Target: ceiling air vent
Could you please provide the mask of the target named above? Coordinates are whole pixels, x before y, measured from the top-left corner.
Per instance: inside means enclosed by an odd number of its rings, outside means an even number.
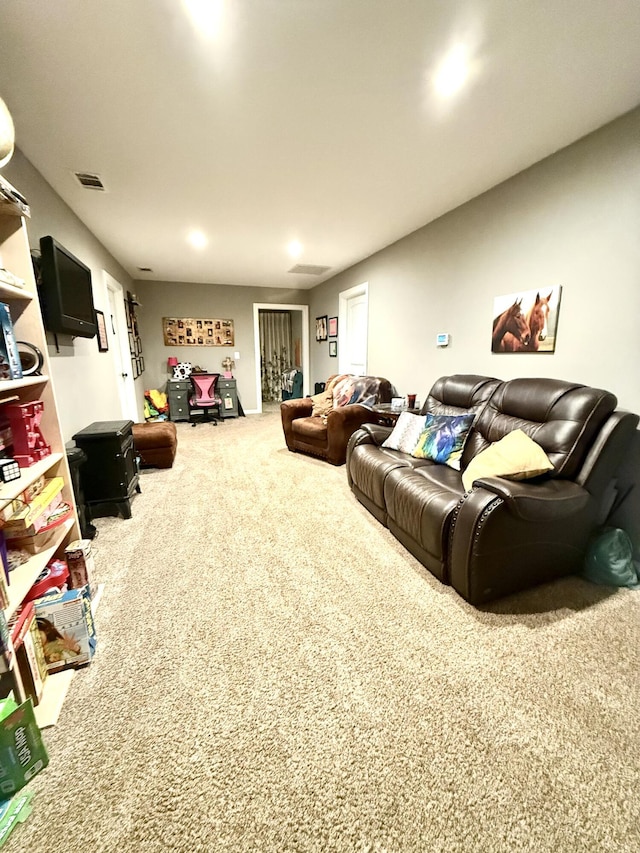
[[[138,271],[142,272],[149,273],[153,272],[152,268],[148,267],[137,267]]]
[[[288,271],[288,273],[300,274],[318,276],[322,275],[330,270],[332,267],[319,265],[303,264],[297,264]]]
[[[101,191],[107,191],[100,176],[94,173],[80,172],[74,172],[75,177],[84,188]]]

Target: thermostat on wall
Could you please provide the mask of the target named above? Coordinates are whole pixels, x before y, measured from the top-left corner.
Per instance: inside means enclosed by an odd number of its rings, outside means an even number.
[[[438,333],[436,337],[436,345],[439,347],[445,347],[449,345],[450,341],[450,335],[447,333]]]

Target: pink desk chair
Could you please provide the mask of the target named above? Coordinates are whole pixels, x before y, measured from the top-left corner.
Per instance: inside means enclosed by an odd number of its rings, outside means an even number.
[[[192,373],[190,377],[193,393],[189,399],[189,420],[194,428],[198,422],[210,422],[217,426],[217,420],[210,412],[211,408],[217,410],[217,417],[222,420],[221,409],[222,401],[216,392],[219,373]],[[202,411],[202,417],[194,416],[198,411]]]

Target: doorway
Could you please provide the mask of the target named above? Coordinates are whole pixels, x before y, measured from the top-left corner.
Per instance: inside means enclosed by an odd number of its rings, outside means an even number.
[[[367,371],[368,343],[368,281],[339,293],[339,321],[340,337],[339,360],[339,374],[348,373],[356,375],[366,375]]]
[[[256,411],[262,414],[263,408],[261,350],[260,325],[260,313],[268,311],[285,312],[290,312],[296,316],[292,318],[294,324],[298,320],[301,333],[301,367],[303,375],[303,396],[309,395],[309,377],[310,367],[309,344],[309,309],[307,305],[268,303],[254,303],[254,332],[256,379]]]
[[[107,331],[112,354],[122,417],[135,423],[140,420],[137,400],[131,364],[131,359],[124,304],[124,291],[122,285],[107,272],[103,270],[104,278],[107,290],[109,306],[109,316],[107,324]]]

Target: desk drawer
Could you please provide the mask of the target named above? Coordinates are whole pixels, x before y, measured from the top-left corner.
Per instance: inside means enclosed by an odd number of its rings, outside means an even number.
[[[218,380],[217,391],[222,400],[221,413],[222,418],[238,417],[238,407],[236,379],[221,378]]]

